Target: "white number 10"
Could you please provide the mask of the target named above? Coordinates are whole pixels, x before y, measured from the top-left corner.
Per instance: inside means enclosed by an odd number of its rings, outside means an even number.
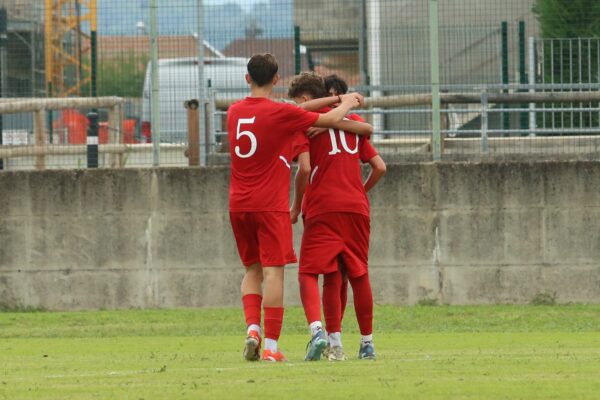
[[[248,158],[252,156],[256,152],[257,148],[257,143],[256,136],[252,132],[247,130],[240,132],[241,124],[253,124],[255,121],[255,117],[250,118],[240,118],[238,121],[236,136],[238,140],[243,136],[247,136],[250,141],[250,149],[248,153],[242,154],[240,151],[240,147],[238,146],[235,147],[235,153],[238,157],[243,158]]]
[[[339,130],[339,135],[341,144],[345,151],[351,154],[356,154],[358,150],[358,146],[359,142],[357,137],[356,139],[356,145],[353,150],[349,149],[345,136],[345,132],[343,130]],[[327,154],[331,155],[335,155],[342,152],[338,147],[336,137],[336,131],[330,127],[329,133],[332,146],[332,150]]]

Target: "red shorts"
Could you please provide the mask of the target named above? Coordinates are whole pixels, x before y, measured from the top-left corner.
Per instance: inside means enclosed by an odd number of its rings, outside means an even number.
[[[349,276],[354,278],[368,273],[368,258],[370,227],[370,218],[359,213],[337,212],[331,212],[318,215],[305,220],[304,230],[301,247],[299,273],[326,274],[336,271],[339,267],[338,262],[342,261]]]
[[[242,263],[247,267],[260,262],[261,266],[282,266],[297,261],[293,245],[293,237],[291,221],[289,212],[230,212],[230,218],[233,231]]]

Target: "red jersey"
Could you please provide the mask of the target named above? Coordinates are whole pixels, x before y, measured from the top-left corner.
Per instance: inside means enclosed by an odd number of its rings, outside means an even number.
[[[227,125],[231,159],[231,177],[229,193],[229,209],[233,212],[261,212],[266,211],[289,212],[289,196],[291,151],[295,132],[304,131],[314,124],[318,118],[318,114],[306,111],[294,105],[275,102],[266,98],[248,97],[235,103],[229,108]]]
[[[359,159],[363,164],[378,154],[367,137],[333,129],[327,131],[310,140],[310,150],[311,172],[303,203],[303,214],[307,219],[319,214],[331,212],[351,212],[369,216],[369,202],[363,184]],[[362,122],[362,118],[354,114],[347,117],[350,119]],[[320,110],[325,113],[328,110]]]
[[[304,152],[309,152],[310,146],[309,140],[305,132],[298,131],[294,136],[294,137],[291,149],[291,154],[290,158],[294,161],[297,161],[299,155]]]

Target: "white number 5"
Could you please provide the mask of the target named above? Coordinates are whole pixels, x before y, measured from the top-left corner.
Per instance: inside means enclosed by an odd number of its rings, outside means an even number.
[[[240,147],[238,146],[235,147],[235,153],[238,157],[243,158],[248,158],[252,156],[256,152],[257,148],[257,143],[256,136],[250,131],[244,131],[240,132],[241,124],[253,124],[255,121],[255,117],[250,118],[242,118],[238,120],[237,130],[236,135],[236,139],[240,139],[243,136],[247,136],[250,141],[250,149],[248,153],[242,154],[240,151]]]

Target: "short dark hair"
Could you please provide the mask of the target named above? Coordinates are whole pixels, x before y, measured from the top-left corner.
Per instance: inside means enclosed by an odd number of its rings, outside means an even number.
[[[333,74],[324,78],[324,82],[327,93],[333,88],[337,94],[346,94],[348,91],[348,86],[346,82],[341,78],[335,74]]]
[[[310,95],[314,99],[329,96],[325,88],[325,87],[323,78],[314,72],[304,72],[296,76],[295,76],[289,86],[288,93],[288,98],[294,98],[302,96],[304,94]]]
[[[270,83],[278,72],[278,64],[276,58],[271,54],[267,53],[265,54],[256,54],[251,57],[247,65],[247,70],[253,82],[259,86],[264,86]]]

